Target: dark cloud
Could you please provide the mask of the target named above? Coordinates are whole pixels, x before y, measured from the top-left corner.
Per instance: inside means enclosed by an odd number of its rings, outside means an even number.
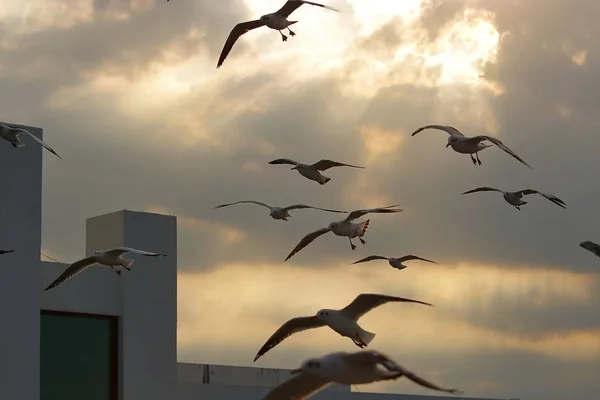
[[[383,26],[370,39],[358,39],[348,65],[311,81],[291,81],[274,69],[229,80],[217,90],[203,82],[163,109],[144,115],[130,115],[117,105],[115,93],[82,92],[70,106],[52,107],[49,100],[61,90],[85,87],[98,74],[115,74],[133,80],[160,64],[204,55],[212,66],[233,24],[252,16],[236,1],[160,1],[149,11],[131,12],[129,21],[110,20],[106,11],[115,3],[97,2],[94,20],[79,23],[68,29],[51,29],[16,37],[0,54],[0,102],[5,120],[44,127],[46,140],[65,160],[45,155],[43,244],[64,263],[80,257],[84,250],[84,219],[123,208],[142,210],[155,206],[201,222],[196,224],[179,223],[180,269],[205,271],[230,262],[281,262],[303,236],[341,217],[336,215],[298,209],[288,223],[269,219],[267,210],[247,204],[214,211],[215,204],[251,198],[279,206],[301,202],[323,207],[350,209],[366,207],[360,195],[382,194],[407,210],[396,216],[374,216],[365,239],[369,244],[352,253],[347,240],[329,234],[320,238],[281,267],[321,268],[373,254],[415,253],[446,264],[462,261],[499,265],[510,270],[525,267],[562,269],[578,273],[599,271],[597,259],[577,245],[584,240],[600,241],[600,215],[595,211],[600,195],[597,185],[598,110],[600,77],[597,19],[600,5],[589,1],[547,0],[541,13],[537,2],[494,1],[472,2],[469,6],[491,11],[503,36],[496,62],[485,67],[485,77],[503,90],[499,95],[476,93],[465,84],[430,88],[418,82],[439,80],[440,68],[426,67],[420,57],[408,56],[389,71],[390,81],[370,99],[346,91],[347,80],[364,67],[365,50],[391,48],[419,36],[406,36],[406,27]],[[569,398],[576,387],[578,399],[596,398],[598,364],[561,363],[521,352],[493,353],[460,354],[444,361],[452,372],[443,381],[471,384],[492,379],[502,383],[500,389],[473,390],[473,395],[538,399]],[[527,302],[542,294],[529,292],[508,299],[499,291],[468,310],[450,310],[475,325],[530,338],[595,328],[599,298],[593,293],[588,305],[556,299],[538,307]],[[412,130],[429,123],[449,123],[469,134],[485,133],[496,120],[500,138],[534,167],[531,171],[495,147],[481,153],[482,167],[474,167],[468,157],[445,149],[446,134],[431,130],[410,138]],[[287,167],[266,165],[277,156],[311,162],[323,158],[368,165],[365,170],[337,168],[326,172],[332,179],[325,187],[306,180]],[[534,195],[520,212],[493,193],[459,196],[464,191],[484,184],[512,190],[530,187],[556,194],[569,204],[566,211]],[[462,11],[465,2],[431,1],[420,24],[429,37],[419,45],[427,46],[434,40],[440,27]],[[402,136],[402,143],[392,152],[369,156],[358,129],[369,124]],[[246,233],[244,241],[227,243],[219,235],[219,225]],[[204,137],[195,144],[185,144],[186,126],[198,126],[197,134]],[[234,354],[215,353],[224,362],[238,360]],[[237,55],[245,52],[244,42],[236,45]],[[288,352],[272,362],[290,360]],[[207,354],[205,347],[189,354]],[[14,151],[0,142],[1,151]]]

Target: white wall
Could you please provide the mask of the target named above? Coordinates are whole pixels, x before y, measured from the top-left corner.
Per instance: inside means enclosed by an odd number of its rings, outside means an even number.
[[[1,398],[31,400],[39,398],[39,332],[40,326],[38,281],[40,276],[41,220],[42,172],[42,147],[30,138],[21,137],[26,146],[14,149],[7,141],[0,139],[0,249],[15,249],[14,253],[0,255],[0,319],[2,323],[0,330],[0,387],[6,395]],[[24,126],[37,137],[42,139],[42,129]]]

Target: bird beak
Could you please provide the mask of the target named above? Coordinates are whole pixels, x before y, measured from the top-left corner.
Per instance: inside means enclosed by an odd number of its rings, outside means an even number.
[[[450,146],[450,143],[447,143],[445,147],[446,147],[446,148]]]
[[[299,368],[291,370],[291,374],[296,374],[301,372],[302,370]]]

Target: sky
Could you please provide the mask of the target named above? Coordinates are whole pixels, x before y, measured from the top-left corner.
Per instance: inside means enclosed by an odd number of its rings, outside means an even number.
[[[341,14],[305,5],[293,14],[295,36],[283,43],[278,33],[262,27],[241,37],[220,69],[214,67],[227,36],[234,24],[276,11],[283,1],[275,0],[3,0],[0,7],[0,120],[44,128],[44,140],[65,159],[44,153],[43,252],[65,263],[84,256],[86,218],[122,209],[175,214],[178,218],[178,361],[294,369],[305,359],[335,351],[357,351],[355,344],[327,329],[307,331],[288,338],[253,365],[254,355],[271,334],[287,319],[345,305],[360,293],[383,293],[434,303],[433,308],[409,304],[387,304],[362,317],[360,325],[377,335],[370,347],[387,353],[404,366],[443,386],[460,388],[467,396],[537,400],[596,400],[600,382],[600,260],[577,245],[584,240],[600,241],[598,169],[600,84],[599,2],[587,0],[324,0]],[[296,210],[288,222],[271,220],[263,207],[244,205],[215,210],[214,205],[239,200],[255,200],[282,206],[297,203],[346,210],[402,204],[403,214],[372,215],[365,245],[352,252],[347,240],[328,233],[283,264],[284,258],[303,236],[341,217],[314,210]],[[425,131],[412,138],[409,133],[425,124],[450,124],[469,135],[486,134],[498,137],[534,167],[529,169],[495,147],[481,152],[482,166],[475,167],[468,158],[445,147],[447,135],[440,131]],[[267,165],[279,156],[311,163],[323,158],[366,166],[363,170],[337,167],[324,173],[333,179],[323,187],[284,167]],[[499,193],[459,194],[484,184],[510,190],[532,188],[555,194],[568,204],[566,211],[536,195],[519,211],[505,203]],[[381,260],[352,266],[352,262],[372,254],[395,256],[413,254],[434,260],[439,264],[413,263],[400,272]],[[404,380],[360,387],[361,391],[425,394],[435,393]]]

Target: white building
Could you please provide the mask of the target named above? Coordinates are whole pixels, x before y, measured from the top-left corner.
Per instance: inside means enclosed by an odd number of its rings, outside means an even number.
[[[65,264],[40,262],[42,200],[42,147],[28,141],[26,147],[15,149],[0,139],[0,249],[15,249],[14,253],[0,255],[0,398],[11,400],[260,400],[270,388],[289,378],[289,370],[178,363],[176,354],[177,312],[177,222],[176,217],[131,211],[120,211],[88,219],[85,256],[99,249],[127,246],[169,254],[163,258],[142,258],[143,266],[118,276],[108,268],[92,268],[54,289],[44,292],[44,288],[66,268]],[[420,400],[441,399],[445,397],[358,393],[350,392],[350,387],[338,385],[319,393],[314,399],[328,400]],[[41,139],[42,129],[25,127]]]

